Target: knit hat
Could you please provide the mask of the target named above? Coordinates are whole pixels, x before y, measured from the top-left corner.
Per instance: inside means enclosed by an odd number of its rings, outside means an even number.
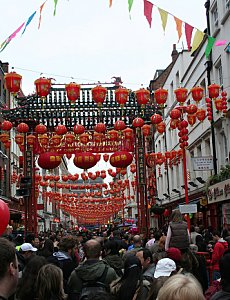
[[[182,257],[181,252],[178,248],[177,248],[172,247],[168,249],[166,253],[167,253],[167,257],[171,259],[175,262],[176,262],[176,263],[180,261]]]
[[[164,259],[160,259],[157,263],[154,275],[154,278],[157,278],[163,276],[170,276],[172,272],[176,270],[176,265],[174,261],[172,259],[168,258],[162,258]]]

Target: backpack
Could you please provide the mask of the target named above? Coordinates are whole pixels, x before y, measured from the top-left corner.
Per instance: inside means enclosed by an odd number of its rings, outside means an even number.
[[[105,266],[105,268],[101,276],[95,280],[87,281],[83,281],[83,285],[79,299],[80,300],[84,300],[93,299],[93,296],[97,295],[99,293],[103,292],[107,292],[109,288],[109,286],[104,283],[108,272],[108,266]]]

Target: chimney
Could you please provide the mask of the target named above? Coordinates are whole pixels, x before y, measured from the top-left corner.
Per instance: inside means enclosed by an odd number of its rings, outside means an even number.
[[[4,73],[8,73],[9,71],[9,63],[4,62],[6,63],[4,63],[0,61],[0,65],[2,68],[4,72]]]
[[[176,44],[173,44],[173,50],[171,54],[172,60],[173,62],[177,59],[178,55],[178,51],[176,49]]]

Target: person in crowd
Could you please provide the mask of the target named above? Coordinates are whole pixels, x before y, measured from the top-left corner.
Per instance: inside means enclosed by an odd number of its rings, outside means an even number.
[[[140,260],[134,255],[128,255],[124,263],[124,275],[120,278],[114,281],[110,284],[110,291],[112,295],[114,295],[117,300],[122,300],[145,299],[147,298],[141,298],[137,296],[141,294],[141,290],[143,286],[142,277],[141,279],[142,270],[142,266]]]
[[[199,231],[199,227],[194,227],[196,226],[192,225],[190,227],[190,236],[191,242],[192,244],[196,244],[196,239],[198,235],[202,236],[201,235],[198,231]]]
[[[150,248],[155,242],[155,237],[154,233],[151,233],[150,236],[150,238],[147,242],[145,246],[146,248]]]
[[[8,224],[4,233],[3,233],[2,237],[6,238],[10,241],[13,241],[13,233],[12,235],[13,230],[13,226],[12,226]]]
[[[12,295],[15,293],[18,282],[18,277],[19,273],[18,268],[18,262],[16,254],[16,250],[13,244],[8,240],[0,237],[0,299],[2,300],[6,300]]]
[[[152,254],[156,253],[159,249],[159,241],[162,235],[163,234],[159,231],[156,231],[154,234],[155,241],[154,242],[154,243],[149,246],[147,242],[146,247],[147,248],[151,251]]]
[[[53,256],[54,250],[54,244],[52,240],[50,239],[46,239],[44,243],[43,247],[38,253],[39,256],[42,256],[46,258],[47,259],[51,258]]]
[[[202,236],[203,235],[197,235],[196,238],[195,243],[196,241],[195,245],[196,244],[198,248],[198,252],[206,252],[207,250],[207,245],[204,240]]]
[[[165,244],[166,240],[166,236],[162,235],[159,240],[158,245],[159,246],[156,252],[154,253],[153,254],[153,260],[155,264],[161,259],[166,257]]]
[[[111,267],[115,270],[118,276],[121,277],[123,274],[124,263],[122,259],[119,255],[119,247],[118,243],[114,240],[109,240],[105,243],[104,248],[104,252],[105,256],[103,260]]]
[[[178,272],[181,268],[181,262],[182,256],[181,251],[177,248],[172,247],[170,248],[166,251],[166,256],[174,261],[176,265],[176,269]]]
[[[133,238],[133,248],[130,250],[129,251],[135,254],[137,252],[141,249],[142,245],[142,240],[140,235],[135,235]]]
[[[174,210],[171,217],[172,221],[169,224],[166,240],[165,245],[165,250],[167,251],[169,247],[174,247],[179,249],[183,252],[187,250],[189,247],[190,240],[189,236],[188,225],[187,227],[187,222],[183,221],[182,213],[178,210]]]
[[[16,250],[19,251],[22,244],[23,244],[24,240],[22,235],[21,234],[17,234],[17,235],[13,240],[13,242],[15,245]]]
[[[219,262],[224,253],[228,248],[228,243],[220,236],[220,232],[218,230],[214,230],[213,233],[213,240],[216,242],[212,253],[212,258],[211,263],[213,267],[213,280],[218,280],[216,279],[220,278],[219,266]]]
[[[149,249],[144,248],[140,250],[136,253],[136,255],[140,260],[142,265],[143,271],[143,279],[145,279],[152,283],[154,276],[155,269],[156,267],[153,261],[152,255]]]
[[[35,254],[37,252],[37,248],[35,248],[29,243],[23,243],[20,248],[20,249],[17,253],[18,260],[19,266],[19,272],[23,271],[25,266],[29,261]],[[20,277],[21,277],[21,273],[20,273]]]
[[[157,298],[158,293],[160,289],[164,284],[169,277],[167,276],[161,276],[157,278],[155,278],[154,277],[153,282],[150,288],[148,295],[147,300],[156,300]]]
[[[199,283],[193,276],[189,274],[185,275],[181,274],[177,274],[172,276],[167,280],[159,291],[157,298],[157,300],[205,300],[202,290],[202,289]]]
[[[37,300],[63,300],[67,299],[66,295],[64,294],[63,281],[63,275],[62,270],[58,267],[52,264],[45,264],[39,271],[36,282],[36,286]]]
[[[121,232],[118,230],[114,230],[113,233],[113,237],[111,239],[115,240],[118,244],[119,248],[119,250],[123,249],[127,250],[128,249],[128,245],[121,239]]]
[[[34,256],[34,257],[30,259],[30,260],[26,266],[22,275],[22,277],[18,285],[16,294],[17,300],[35,300],[36,298],[36,293],[34,289],[35,284],[38,274],[38,273],[42,266],[46,264],[47,263],[45,258],[40,256]]]
[[[114,269],[108,266],[103,260],[99,260],[101,253],[101,246],[99,242],[93,239],[85,242],[84,249],[86,260],[81,264],[72,272],[68,282],[69,294],[69,300],[78,300],[82,294],[84,288],[84,293],[88,284],[93,283],[95,284],[95,287],[91,286],[94,290],[98,282],[102,283],[107,290],[110,283],[116,279],[117,275]]]

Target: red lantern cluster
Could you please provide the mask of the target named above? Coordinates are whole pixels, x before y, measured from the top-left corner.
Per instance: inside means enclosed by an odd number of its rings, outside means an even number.
[[[212,104],[211,100],[210,98],[206,98],[205,101],[206,101],[207,111],[207,117],[209,121],[212,121],[213,119]],[[204,114],[204,109],[199,109],[198,111],[199,115],[202,113]],[[198,115],[197,118],[199,119]],[[205,114],[206,116],[206,111]]]
[[[221,93],[222,99],[222,110],[223,114],[225,114],[226,116],[227,112],[227,93],[228,92],[224,91]]]
[[[187,147],[188,145],[188,131],[187,126],[188,128],[188,122],[186,120],[182,120],[178,125],[179,132],[178,132],[180,147],[182,149]]]

